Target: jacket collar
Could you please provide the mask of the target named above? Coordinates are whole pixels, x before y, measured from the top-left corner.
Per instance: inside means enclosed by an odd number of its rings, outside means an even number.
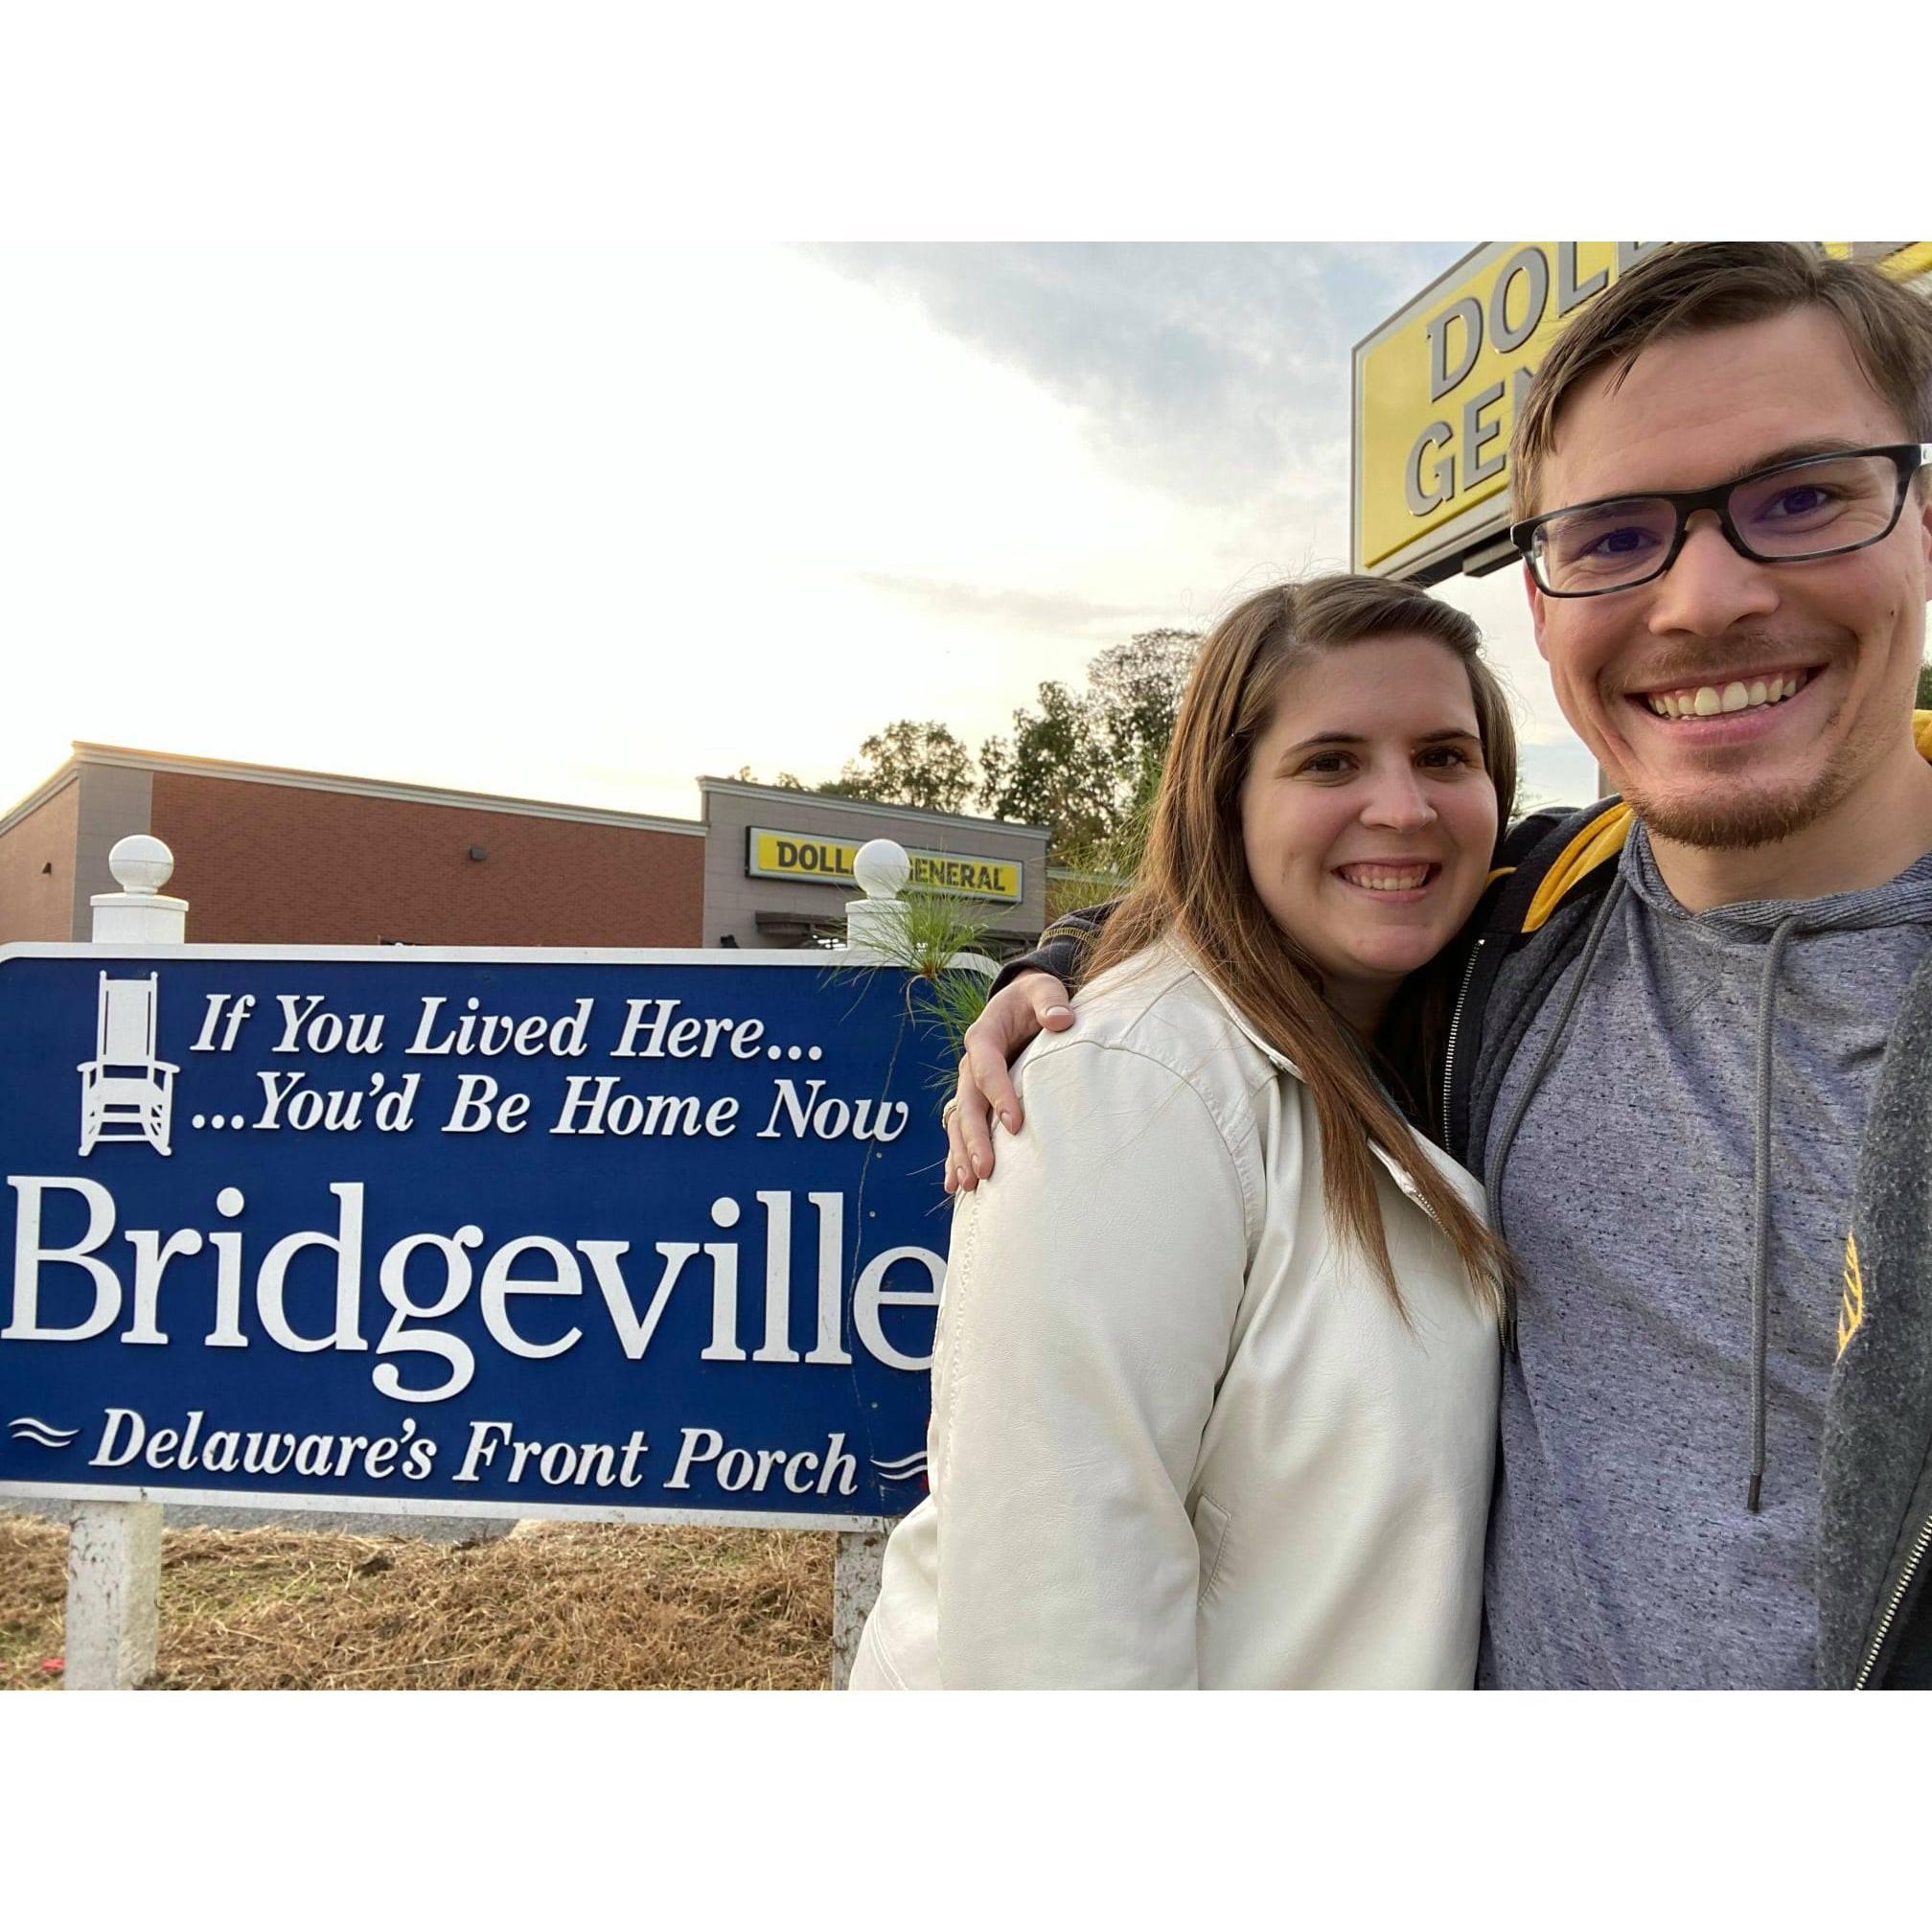
[[[1177,966],[1192,973],[1204,984],[1238,1032],[1282,1073],[1307,1084],[1296,1064],[1268,1042],[1223,990],[1213,975],[1185,942],[1171,934],[1162,942]],[[1405,1195],[1427,1212],[1433,1213],[1409,1171],[1378,1143],[1370,1141],[1370,1149]]]

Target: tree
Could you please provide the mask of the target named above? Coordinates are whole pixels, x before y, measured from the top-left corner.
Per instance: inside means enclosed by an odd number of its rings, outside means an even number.
[[[839,778],[816,788],[821,794],[904,805],[927,811],[959,813],[975,791],[974,760],[964,744],[941,722],[895,721],[862,742],[858,758],[845,764]]]
[[[1160,781],[1180,701],[1201,641],[1198,633],[1160,629],[1101,652],[1087,668],[1088,692],[1077,695],[1058,681],[1039,687],[1039,710],[1017,710],[1011,738],[992,738],[981,748],[982,802],[995,816],[1050,825],[1049,861],[1105,879],[1130,873],[1138,862],[1149,811]]]
[[[1134,798],[1152,798],[1171,738],[1179,704],[1200,646],[1200,633],[1165,629],[1139,634],[1096,656],[1087,672],[1098,721],[1107,738],[1116,770],[1123,775]]]
[[[991,738],[981,747],[982,805],[994,817],[1051,827],[1054,846],[1099,840],[1111,828],[1115,815],[1115,786],[1105,737],[1097,728],[1092,707],[1058,681],[1038,686],[1039,710],[1016,709],[1011,739]]]
[[[1916,703],[1919,709],[1932,709],[1932,659],[1921,664],[1918,681]]]

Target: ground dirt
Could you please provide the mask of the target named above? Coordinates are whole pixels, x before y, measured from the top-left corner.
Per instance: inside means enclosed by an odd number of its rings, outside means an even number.
[[[526,1522],[509,1538],[452,1547],[403,1537],[187,1528],[164,1534],[156,1689],[815,1689],[829,1685],[834,1536],[813,1533]],[[58,1687],[67,1533],[62,1524],[0,1514],[0,1690]]]

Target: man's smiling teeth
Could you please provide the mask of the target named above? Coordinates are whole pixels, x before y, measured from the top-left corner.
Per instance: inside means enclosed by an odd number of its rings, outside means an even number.
[[[1425,863],[1404,868],[1370,864],[1353,864],[1337,867],[1340,874],[1348,882],[1370,890],[1385,891],[1415,890],[1425,884],[1432,868]]]
[[[1655,714],[1669,718],[1707,717],[1777,703],[1796,694],[1806,680],[1806,674],[1788,674],[1766,680],[1733,681],[1721,687],[1706,685],[1667,693],[1645,693],[1645,701]]]

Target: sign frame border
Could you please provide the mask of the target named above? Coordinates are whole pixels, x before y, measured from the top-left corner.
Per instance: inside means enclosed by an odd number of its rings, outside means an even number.
[[[0,1498],[84,1506],[95,1502],[169,1502],[196,1507],[282,1512],[320,1512],[402,1520],[435,1517],[555,1520],[872,1534],[888,1534],[903,1516],[808,1514],[768,1510],[717,1511],[422,1497],[373,1498],[363,1495],[219,1491],[140,1484],[62,1485],[0,1480]],[[12,958],[253,959],[257,960],[460,963],[612,964],[839,969],[840,954],[835,951],[675,949],[278,945],[256,942],[192,942],[169,944],[16,941],[0,944],[0,965]],[[850,970],[901,971],[872,959],[854,959]]]

